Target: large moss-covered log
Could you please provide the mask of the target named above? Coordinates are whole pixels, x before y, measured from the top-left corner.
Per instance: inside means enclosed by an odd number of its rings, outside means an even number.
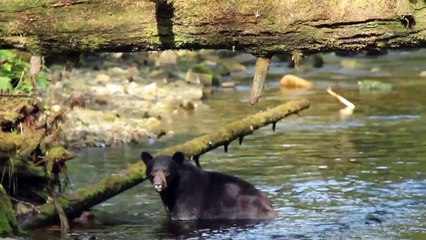
[[[295,114],[309,107],[308,101],[300,101],[293,101],[283,104],[271,109],[255,114],[229,124],[213,133],[205,135],[182,144],[164,150],[159,154],[170,154],[176,151],[182,151],[188,156],[196,157],[208,151],[223,145],[227,146],[231,141],[252,133],[255,130],[261,127],[272,123],[274,128],[277,121],[290,115]],[[103,179],[99,182],[78,190],[74,193],[59,199],[64,210],[69,217],[76,217],[83,211],[88,209],[142,182],[145,178],[145,167],[141,160],[120,172],[107,177]],[[54,208],[53,201],[44,205],[39,209],[40,213],[19,217],[23,220],[20,224],[25,228],[33,228],[57,221],[58,217]]]
[[[0,48],[5,47],[22,48],[38,53],[96,51],[140,51],[164,49],[179,49],[220,48],[241,50],[259,55],[278,53],[289,53],[293,51],[311,52],[341,50],[378,49],[426,46],[426,2],[421,0],[360,0],[346,1],[336,0],[322,1],[300,0],[287,1],[277,0],[237,0],[231,1],[209,0],[138,0],[134,1],[72,0],[50,0],[40,1],[0,0]]]

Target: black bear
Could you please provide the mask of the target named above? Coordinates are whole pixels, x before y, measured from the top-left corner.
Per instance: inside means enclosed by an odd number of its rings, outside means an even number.
[[[277,215],[266,196],[258,190],[250,183],[236,177],[216,172],[204,171],[185,160],[185,155],[181,152],[177,152],[172,156],[168,156],[164,155],[155,157],[146,152],[141,152],[141,158],[147,167],[146,170],[147,176],[159,194],[172,220],[206,220],[210,219],[237,220],[251,220],[274,219]]]

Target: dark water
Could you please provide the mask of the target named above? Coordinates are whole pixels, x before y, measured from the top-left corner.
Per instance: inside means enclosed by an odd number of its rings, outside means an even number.
[[[253,69],[239,76],[237,91],[217,91],[205,102],[211,109],[182,115],[171,124],[176,134],[174,138],[138,146],[110,149],[89,149],[81,152],[78,159],[70,162],[69,166],[73,188],[90,184],[138,160],[141,149],[153,152],[215,130],[222,125],[251,113],[294,99],[306,98],[311,101],[311,109],[279,122],[275,134],[269,125],[247,137],[241,147],[235,142],[230,145],[228,154],[221,149],[216,149],[201,157],[201,163],[204,169],[219,171],[239,176],[253,183],[270,197],[279,214],[279,218],[271,222],[251,223],[183,223],[175,224],[168,222],[162,203],[152,187],[146,182],[96,207],[94,211],[98,225],[92,228],[74,230],[68,235],[70,239],[179,239],[417,239],[426,239],[426,77],[419,77],[419,73],[426,70],[426,51],[416,52],[394,52],[378,58],[360,58],[355,60],[362,65],[356,69],[340,67],[340,59],[327,54],[325,67],[298,73],[315,82],[316,86],[313,90],[298,91],[280,90],[278,86],[279,79],[288,69],[285,63],[274,63],[262,102],[252,108],[248,104],[249,79]],[[342,105],[325,92],[329,86],[355,104],[356,108],[352,115],[343,116],[338,113]],[[358,89],[357,82],[364,79],[378,80],[392,84],[392,90],[363,92]],[[49,236],[53,239],[59,235],[52,230],[31,234],[36,238],[44,239]]]

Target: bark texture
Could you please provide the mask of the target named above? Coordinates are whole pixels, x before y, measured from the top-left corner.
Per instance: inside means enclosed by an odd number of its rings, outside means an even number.
[[[342,50],[379,49],[410,47],[424,47],[426,42],[426,3],[422,0],[329,0],[325,1],[295,0],[284,1],[280,0],[154,0],[45,0],[41,1],[17,0],[0,0],[0,48],[9,47],[26,49],[38,54],[63,52],[104,51],[141,51],[167,49],[187,49],[214,48],[233,49],[252,53],[256,55],[268,55],[278,53],[290,53],[296,50],[306,53],[313,52]]]

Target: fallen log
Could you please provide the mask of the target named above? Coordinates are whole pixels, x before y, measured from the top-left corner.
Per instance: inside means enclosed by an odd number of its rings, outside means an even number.
[[[49,115],[43,111],[39,103],[33,99],[25,97],[15,97],[11,98],[0,98],[1,109],[0,114],[0,171],[1,175],[0,182],[4,187],[9,196],[13,197],[19,201],[28,202],[34,204],[40,204],[45,203],[48,198],[48,193],[45,187],[51,184],[61,189],[62,173],[66,181],[65,163],[76,155],[62,147],[56,147],[56,141],[61,131],[60,124],[64,112]]]
[[[88,0],[62,0],[34,1],[0,0],[0,48],[7,47],[25,49],[37,54],[65,52],[120,51],[128,52],[173,49],[230,49],[252,53],[257,56],[298,51],[302,53],[342,50],[382,49],[426,46],[426,2],[418,0],[388,0],[374,1],[356,0],[350,1],[332,0],[319,2],[307,0],[294,0],[290,1],[272,0],[263,1],[253,0],[216,1],[212,0],[176,0],[170,1],[158,0],[114,1]]]
[[[253,133],[256,129],[272,123],[274,130],[276,122],[290,115],[295,114],[309,107],[309,102],[302,100],[297,101],[291,101],[268,110],[252,115],[240,120],[230,123],[217,131],[194,139],[183,144],[166,149],[158,154],[171,154],[177,151],[182,151],[187,156],[197,159],[202,154],[223,145],[227,148],[227,145],[232,141]],[[70,218],[76,217],[84,211],[144,181],[145,179],[145,166],[141,160],[126,169],[110,176],[106,177],[100,181],[87,187],[79,189],[75,192],[62,197],[57,197],[69,219]],[[55,211],[54,202],[48,202],[39,208],[40,213],[32,213],[29,215],[19,216],[21,226],[26,229],[30,229],[53,223],[58,221],[58,215]]]

